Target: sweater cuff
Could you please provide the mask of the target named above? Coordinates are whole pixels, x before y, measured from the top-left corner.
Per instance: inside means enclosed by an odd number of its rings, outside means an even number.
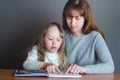
[[[43,66],[45,66],[46,62],[41,62],[41,65],[39,66],[39,70],[43,69]]]

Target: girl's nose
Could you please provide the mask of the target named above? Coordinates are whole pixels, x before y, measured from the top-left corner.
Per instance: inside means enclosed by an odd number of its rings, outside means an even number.
[[[56,41],[54,40],[52,44],[55,45],[56,45]]]

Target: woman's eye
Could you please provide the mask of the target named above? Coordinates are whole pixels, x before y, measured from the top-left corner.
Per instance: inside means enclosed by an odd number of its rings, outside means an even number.
[[[72,17],[65,17],[68,19],[72,19]]]

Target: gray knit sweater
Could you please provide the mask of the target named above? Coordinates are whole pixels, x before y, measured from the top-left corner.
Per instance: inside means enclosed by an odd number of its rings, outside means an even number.
[[[90,32],[89,34],[78,37],[74,37],[70,35],[65,31],[65,36],[66,44],[67,54],[69,62],[69,64],[76,64],[80,66],[85,66],[87,70],[86,73],[113,73],[114,71],[114,64],[109,50],[106,44],[106,43],[100,33],[99,33],[95,31]]]

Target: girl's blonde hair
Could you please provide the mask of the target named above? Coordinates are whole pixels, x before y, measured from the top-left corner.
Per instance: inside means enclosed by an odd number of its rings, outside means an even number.
[[[72,16],[71,11],[72,10],[77,10],[80,14],[81,17],[82,15],[85,19],[85,22],[83,26],[82,31],[83,34],[87,34],[91,32],[92,31],[98,31],[103,37],[104,39],[104,34],[103,33],[95,24],[93,20],[91,7],[90,6],[88,2],[86,1],[88,0],[68,0],[68,1],[65,6],[63,12],[62,19],[63,17],[63,28],[68,30],[70,33],[70,29],[69,29],[67,24],[66,21],[66,16]]]
[[[64,32],[61,26],[62,25],[57,24],[59,23],[53,22],[51,23],[50,23],[44,26],[42,31],[39,36],[36,44],[38,53],[38,60],[40,61],[44,61],[45,57],[45,54],[47,50],[46,49],[44,45],[44,38],[47,33],[49,28],[54,26],[58,28],[60,36],[62,39],[62,43],[59,49],[58,48],[58,52],[57,52],[59,56],[59,62],[60,66],[65,67],[67,64],[67,58],[65,52],[65,45]]]

